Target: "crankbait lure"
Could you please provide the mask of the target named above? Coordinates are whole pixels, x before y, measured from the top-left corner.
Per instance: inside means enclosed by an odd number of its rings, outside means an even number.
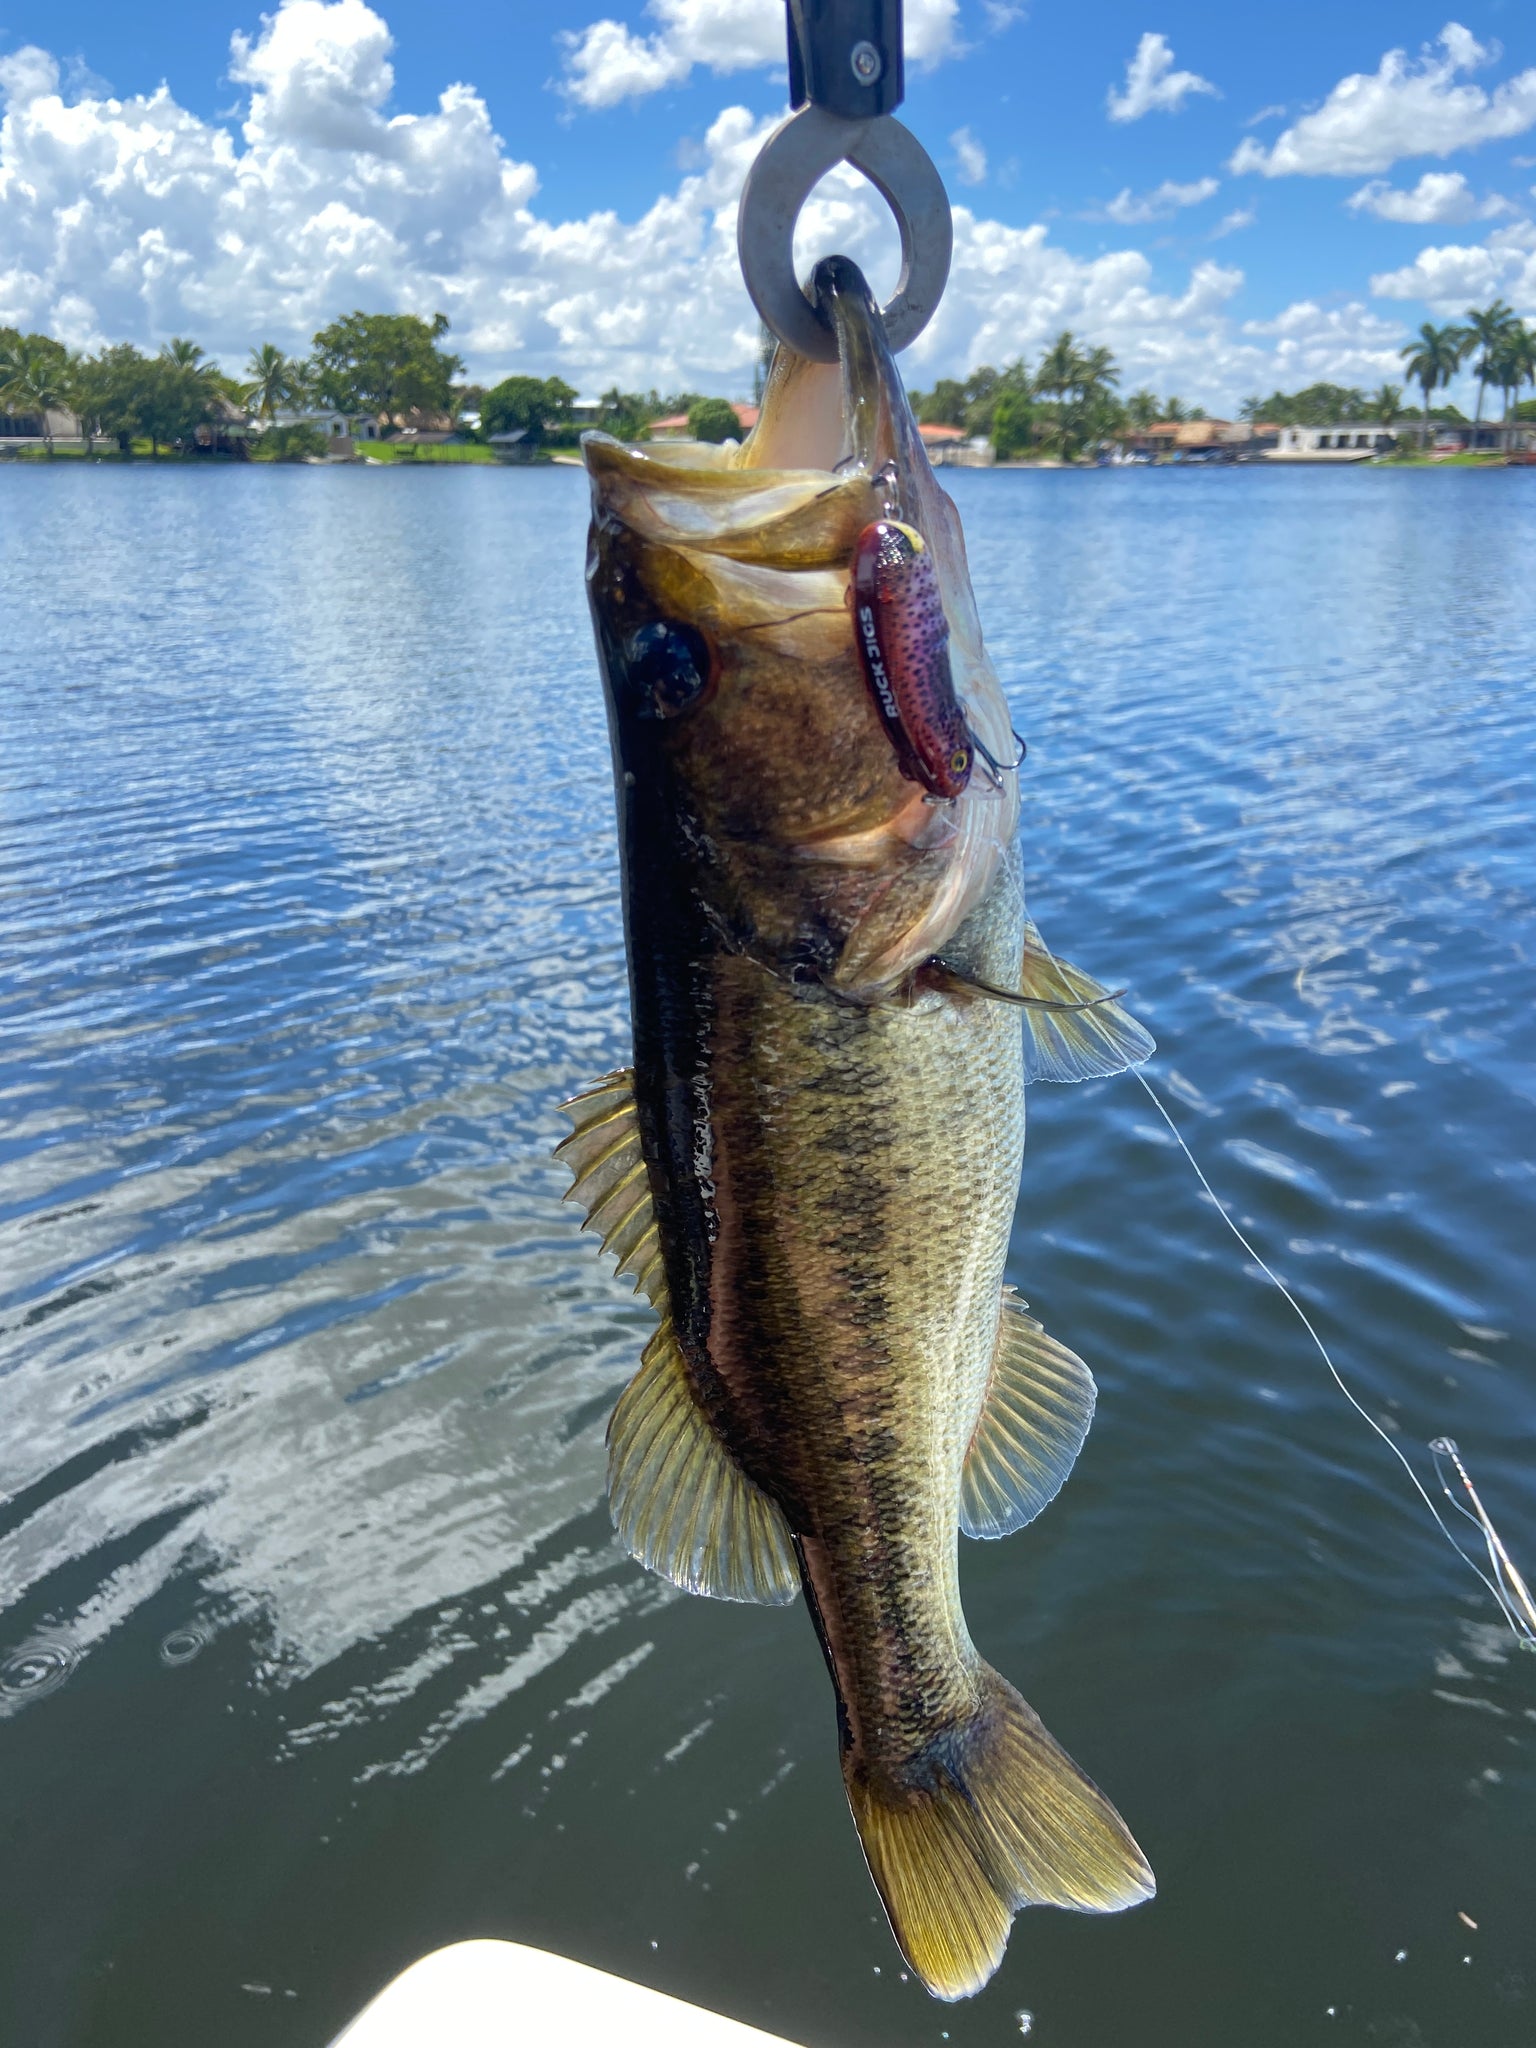
[[[954,686],[948,650],[948,628],[931,555],[918,531],[898,521],[883,519],[866,526],[855,546],[852,580],[856,643],[864,672],[903,774],[940,798],[957,798],[968,787],[977,751]]]

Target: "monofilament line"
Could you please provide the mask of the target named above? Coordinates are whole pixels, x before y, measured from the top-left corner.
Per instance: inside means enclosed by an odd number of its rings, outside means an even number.
[[[1224,1222],[1256,1266],[1286,1300],[1306,1330],[1340,1392],[1401,1465],[1447,1543],[1490,1592],[1522,1646],[1536,1649],[1536,1634],[1503,1584],[1496,1582],[1462,1546],[1399,1446],[1360,1402],[1344,1380],[1313,1323],[1284,1282],[1253,1246],[1214,1190],[1168,1110],[1141,1069],[1132,1070]]]

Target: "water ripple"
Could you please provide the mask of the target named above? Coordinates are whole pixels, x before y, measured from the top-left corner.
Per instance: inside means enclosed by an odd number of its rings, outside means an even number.
[[[192,2038],[268,2043],[239,1986],[295,1985],[316,2044],[410,1953],[473,1930],[521,1934],[655,1979],[802,2038],[927,2042],[934,2019],[894,1970],[840,1806],[825,1684],[803,1619],[677,1599],[617,1554],[601,1502],[604,1425],[649,1319],[581,1241],[550,1153],[560,1098],[624,1057],[625,998],[606,738],[583,609],[581,479],[570,475],[86,471],[0,476],[0,1106],[0,1686],[30,1888],[9,2009],[45,2015],[30,2038],[76,2048],[163,2037],[163,1984],[176,1981]],[[1326,1334],[1363,1402],[1410,1449],[1450,1427],[1518,1557],[1536,1561],[1529,1245],[1536,1240],[1534,497],[1515,477],[958,474],[981,611],[1029,751],[1024,834],[1033,909],[1054,946],[1119,983],[1159,1036],[1161,1086],[1211,1176]],[[1036,1091],[1012,1276],[1104,1389],[1093,1438],[1064,1499],[1019,1543],[966,1549],[972,1627],[1134,1818],[1165,1879],[1157,1912],[1112,1929],[1118,1962],[1084,1976],[1080,1939],[1043,1915],[1008,1964],[1044,2039],[1291,2045],[1348,1992],[1367,2032],[1408,1993],[1367,1959],[1410,1947],[1422,2037],[1512,2044],[1529,2009],[1494,1914],[1482,1978],[1431,1937],[1466,1899],[1517,1897],[1528,1862],[1535,1693],[1384,1454],[1342,1406],[1274,1293],[1245,1266],[1137,1090]],[[944,2017],[954,2043],[995,2038],[986,2001]]]

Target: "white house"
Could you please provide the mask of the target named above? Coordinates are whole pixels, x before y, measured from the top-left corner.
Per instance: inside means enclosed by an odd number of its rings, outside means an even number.
[[[280,409],[274,411],[271,425],[280,428],[309,426],[329,439],[361,441],[372,441],[380,438],[377,419],[367,415],[349,415],[340,411],[324,409],[304,410]],[[251,423],[253,432],[265,431],[267,423],[253,414]]]
[[[1317,426],[1285,426],[1280,428],[1276,447],[1265,452],[1265,459],[1274,462],[1359,462],[1393,450],[1398,442],[1393,431],[1379,424],[1354,422]]]

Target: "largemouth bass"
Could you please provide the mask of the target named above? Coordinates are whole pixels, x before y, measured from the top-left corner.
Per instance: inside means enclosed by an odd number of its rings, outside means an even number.
[[[742,447],[584,445],[594,502],[587,572],[616,767],[635,1060],[567,1105],[577,1129],[560,1147],[594,1227],[661,1316],[609,1428],[609,1504],[632,1554],[682,1588],[726,1598],[783,1603],[803,1591],[835,1686],[844,1783],[869,1867],[904,1956],[934,1995],[973,1994],[998,1967],[1014,1910],[1030,1902],[1109,1912],[1150,1896],[1153,1875],[1119,1815],[970,1641],[959,1597],[957,1537],[1006,1535],[1038,1513],[1065,1480],[1093,1414],[1093,1379],[1004,1286],[1004,1261],[1021,1173],[1026,1080],[1108,1074],[1148,1055],[1152,1041],[1098,984],[1053,957],[1026,916],[1015,846],[1019,804],[1009,714],[981,641],[956,511],[933,477],[869,291],[854,265],[839,257],[819,265],[814,290],[840,344],[835,366],[778,352],[757,427]]]

